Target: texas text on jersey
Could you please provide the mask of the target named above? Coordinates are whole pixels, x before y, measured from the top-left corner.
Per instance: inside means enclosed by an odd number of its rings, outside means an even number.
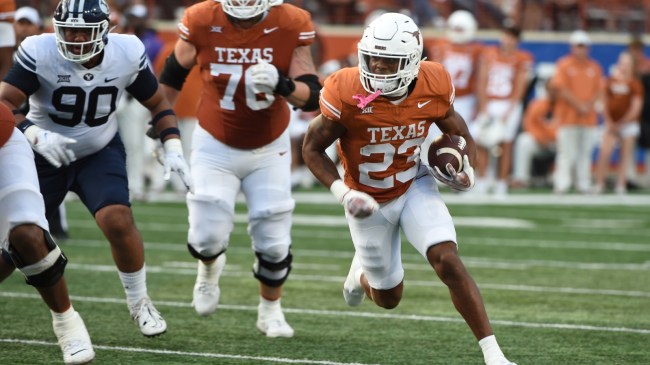
[[[204,86],[197,114],[200,125],[218,140],[230,146],[243,149],[253,149],[267,144],[279,137],[288,126],[290,113],[286,102],[283,98],[273,94],[260,92],[253,87],[248,68],[262,60],[272,64],[283,74],[288,74],[293,52],[297,47],[310,45],[315,39],[315,33],[309,13],[290,4],[284,4],[271,7],[267,15],[258,23],[249,29],[238,28],[229,21],[219,2],[206,1],[188,8],[179,26],[181,38],[193,44],[197,50],[197,61],[200,66]]]
[[[420,145],[424,140],[430,125],[436,120],[444,117],[453,102],[454,96],[454,88],[449,75],[442,65],[434,62],[421,62],[419,76],[412,90],[404,101],[395,106],[388,98],[379,97],[364,107],[359,109],[353,96],[360,94],[367,94],[359,82],[359,68],[347,68],[334,73],[326,80],[321,96],[321,112],[327,118],[340,123],[349,131],[339,139],[338,149],[346,172],[345,183],[350,188],[368,193],[378,202],[387,202],[404,193],[408,188],[415,177],[419,166],[417,151]],[[351,139],[346,135],[361,135],[365,138]]]

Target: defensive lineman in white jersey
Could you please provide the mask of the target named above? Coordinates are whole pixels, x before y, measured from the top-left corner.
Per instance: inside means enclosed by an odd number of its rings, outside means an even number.
[[[53,19],[55,33],[27,38],[16,53],[16,62],[0,85],[0,100],[13,108],[18,127],[24,134],[34,151],[40,187],[47,213],[57,208],[69,191],[75,192],[91,213],[111,245],[112,254],[127,297],[127,304],[132,317],[144,336],[158,336],[167,330],[166,322],[152,304],[147,292],[143,242],[140,233],[135,225],[130,207],[124,147],[117,131],[117,123],[114,112],[122,94],[125,90],[151,111],[152,130],[163,141],[165,178],[175,170],[190,189],[192,185],[189,176],[189,169],[184,159],[176,119],[170,105],[159,90],[157,79],[148,66],[143,45],[136,36],[120,35],[109,35],[109,9],[105,0],[62,0],[57,6]],[[25,117],[17,109],[29,96],[30,112]]]
[[[67,146],[79,160],[102,149],[112,140],[118,129],[116,114],[114,112],[123,94],[134,81],[140,72],[148,67],[144,45],[135,35],[107,34],[107,45],[104,49],[104,61],[90,70],[75,62],[51,62],[60,57],[55,40],[55,34],[49,33],[27,38],[21,45],[16,55],[16,60],[22,67],[35,73],[38,77],[39,87],[30,97],[30,110],[26,118],[40,128],[54,132],[76,140]]]

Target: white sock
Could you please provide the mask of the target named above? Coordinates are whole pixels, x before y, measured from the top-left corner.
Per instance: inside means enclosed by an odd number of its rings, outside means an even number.
[[[207,264],[200,260],[198,260],[198,272],[197,276],[200,281],[206,281],[214,283],[214,284],[218,284],[218,278],[216,274],[217,270],[216,264],[218,260],[216,260],[209,264]]]
[[[144,266],[138,271],[131,273],[126,273],[118,271],[120,279],[123,285],[127,298],[127,302],[129,305],[137,303],[141,299],[147,296],[146,275],[146,265],[142,265]]]
[[[503,353],[498,344],[494,335],[490,335],[480,340],[479,344],[483,352],[484,358],[485,359],[495,358],[500,357],[505,357]]]
[[[64,312],[60,313],[50,310],[52,316],[53,322],[63,322],[69,320],[74,317],[74,316],[76,312],[72,306],[72,304],[69,309]]]
[[[273,300],[275,301],[265,299],[264,297],[260,296],[260,306],[265,308],[266,309],[280,309],[281,307],[281,299]]]

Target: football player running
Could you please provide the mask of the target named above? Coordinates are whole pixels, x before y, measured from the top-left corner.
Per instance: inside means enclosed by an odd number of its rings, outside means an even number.
[[[291,151],[288,127],[290,114],[287,102],[305,111],[318,110],[319,83],[309,46],[315,39],[315,30],[308,12],[281,1],[259,0],[250,1],[224,0],[202,2],[187,8],[178,28],[180,37],[174,51],[166,61],[160,80],[168,100],[174,102],[190,69],[198,65],[202,76],[203,88],[197,112],[199,122],[194,132],[191,161],[195,191],[186,195],[189,217],[188,250],[198,261],[198,272],[193,291],[193,306],[198,314],[204,316],[212,314],[218,306],[220,292],[218,280],[227,260],[225,254],[233,227],[235,200],[240,191],[245,195],[248,208],[248,228],[255,257],[252,274],[259,282],[259,299],[257,328],[268,337],[292,337],[295,330],[286,322],[280,303],[284,284],[291,269],[291,218],[295,203],[292,198],[290,177]]]
[[[131,35],[109,34],[109,9],[105,0],[72,1],[62,0],[56,8],[53,19],[54,32],[27,38],[20,46],[16,54],[16,62],[0,85],[0,100],[14,109],[17,124],[36,153],[35,159],[41,191],[44,198],[46,211],[57,209],[69,191],[75,192],[91,213],[110,244],[113,258],[126,294],[128,308],[132,318],[144,336],[155,336],[166,332],[167,324],[150,300],[147,292],[143,240],[134,222],[130,206],[124,147],[118,134],[115,110],[122,95],[126,90],[151,111],[153,126],[163,142],[165,153],[165,179],[175,170],[191,188],[188,166],[183,157],[176,120],[170,105],[159,90],[156,78],[148,66],[144,46],[138,38]],[[24,101],[29,97],[30,111],[25,117],[16,110]]]
[[[453,110],[454,88],[449,74],[439,63],[421,62],[423,41],[420,31],[410,17],[396,13],[386,13],[371,23],[365,30],[359,44],[359,67],[342,69],[326,79],[320,100],[322,114],[312,121],[304,142],[303,157],[313,173],[336,197],[344,206],[355,250],[350,270],[343,286],[343,296],[348,305],[358,306],[366,295],[378,306],[388,309],[396,308],[402,297],[404,272],[401,262],[400,245],[400,227],[410,242],[431,265],[441,280],[448,286],[453,303],[479,341],[487,365],[511,365],[497,344],[477,286],[465,268],[458,254],[455,229],[450,215],[438,191],[433,175],[455,189],[468,191],[474,185],[473,170],[470,164],[475,158],[475,145],[462,118]],[[443,133],[462,135],[467,140],[469,154],[464,156],[464,167],[459,173],[449,166],[446,171],[434,170],[431,175],[419,159],[419,149],[431,124],[435,122]],[[337,139],[340,158],[345,169],[344,180],[340,178],[335,165],[325,154],[325,149]]]
[[[26,283],[35,287],[50,310],[53,322],[53,328],[64,356],[64,364],[82,364],[91,361],[95,356],[89,335],[82,318],[73,308],[69,297],[66,283],[63,275],[67,259],[50,235],[42,197],[39,191],[38,177],[34,164],[34,155],[27,140],[15,126],[11,110],[4,103],[0,103],[0,169],[6,173],[0,174],[0,243],[4,244],[3,259],[12,261],[25,276]]]

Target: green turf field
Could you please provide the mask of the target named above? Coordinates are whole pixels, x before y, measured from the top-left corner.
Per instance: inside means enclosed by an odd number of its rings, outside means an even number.
[[[403,248],[406,275],[404,297],[399,307],[388,312],[366,300],[359,308],[346,307],[340,291],[352,256],[352,246],[340,205],[299,203],[295,212],[293,236],[294,265],[283,299],[286,317],[297,333],[293,339],[268,339],[256,330],[257,283],[250,272],[253,258],[245,225],[245,208],[240,205],[228,255],[228,263],[221,281],[221,305],[213,317],[199,318],[190,305],[196,265],[186,249],[187,219],[184,203],[151,203],[134,205],[135,216],[146,243],[149,293],[168,322],[168,332],[159,338],[144,338],[129,318],[124,295],[106,242],[80,202],[69,202],[68,209],[71,239],[61,244],[70,261],[65,273],[74,304],[85,320],[97,352],[95,364],[347,364],[370,364],[401,365],[436,364],[483,365],[482,354],[470,331],[451,304],[448,293],[421,257],[406,242]],[[457,225],[461,256],[481,289],[497,338],[508,357],[520,365],[595,364],[650,364],[650,209],[648,205],[560,205],[548,200],[541,204],[514,203],[484,204],[452,203],[448,204]],[[33,288],[26,286],[17,272],[0,286],[0,364],[62,364],[62,357],[51,328],[51,316]]]

